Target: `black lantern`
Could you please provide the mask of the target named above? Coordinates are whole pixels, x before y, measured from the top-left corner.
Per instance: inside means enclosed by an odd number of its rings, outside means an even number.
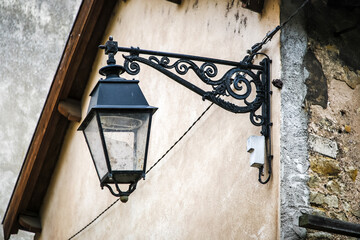
[[[202,97],[203,100],[208,100],[226,110],[235,113],[249,113],[250,120],[253,125],[262,127],[261,133],[265,138],[265,147],[268,164],[268,176],[264,182],[262,179],[264,166],[259,167],[259,182],[265,184],[270,180],[272,159],[271,146],[270,96],[272,92],[270,86],[270,59],[266,54],[259,52],[264,44],[270,40],[282,26],[278,26],[266,35],[262,42],[255,44],[242,61],[231,61],[204,57],[131,48],[118,47],[118,43],[110,37],[106,44],[100,46],[109,57],[107,61],[108,65],[100,69],[100,74],[105,75],[106,79],[100,79],[91,94],[90,104],[87,116],[79,128],[84,134],[102,186],[108,188],[112,194],[119,197],[123,202],[127,201],[129,195],[135,190],[137,182],[146,175],[146,161],[152,114],[157,110],[157,108],[149,106],[138,85],[138,81],[122,79],[119,75],[125,71],[132,76],[140,73],[140,62],[158,71]],[[192,70],[199,79],[211,88],[207,90],[200,88],[182,77]],[[123,55],[124,61],[123,66],[117,65],[114,56],[118,51],[129,53],[129,55]],[[228,68],[222,76],[218,76],[218,65]],[[128,189],[124,192],[120,188],[120,184],[128,184]]]
[[[137,80],[127,80],[118,76],[125,71],[123,67],[115,64],[114,55],[116,52],[111,51],[111,46],[107,46],[105,53],[109,55],[108,65],[100,69],[99,73],[107,77],[99,81],[90,95],[91,96],[88,113],[78,130],[83,131],[88,146],[102,187],[107,187],[113,195],[120,197],[122,202],[126,202],[130,194],[135,190],[137,182],[142,178],[145,178],[146,164],[148,146],[152,115],[158,108],[149,106],[139,86]],[[125,192],[120,189],[120,184],[127,184],[128,188]],[[110,185],[114,186],[118,193],[116,193]]]

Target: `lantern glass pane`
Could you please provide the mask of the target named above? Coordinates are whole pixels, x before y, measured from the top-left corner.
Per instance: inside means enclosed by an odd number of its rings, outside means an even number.
[[[149,111],[144,113],[100,113],[100,119],[103,130],[104,137],[109,158],[112,171],[143,171],[144,166],[144,162],[150,115]]]
[[[99,177],[100,181],[108,171],[108,170],[105,158],[102,144],[100,134],[96,117],[96,115],[94,115],[87,127],[84,130],[84,134],[86,138],[92,157]]]

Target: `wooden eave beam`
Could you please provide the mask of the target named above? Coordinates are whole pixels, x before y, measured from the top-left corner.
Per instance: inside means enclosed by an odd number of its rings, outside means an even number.
[[[260,13],[261,13],[264,5],[264,1],[266,0],[241,0],[242,4],[242,7],[250,10],[253,11]]]
[[[59,102],[58,107],[58,111],[65,117],[70,121],[80,122],[81,120],[81,102],[78,100],[71,99],[67,99]]]
[[[332,219],[325,217],[306,214],[303,214],[299,219],[299,226],[301,227],[318,230],[326,232],[338,234],[355,237],[360,238],[360,224],[356,224],[348,222]]]
[[[38,216],[33,216],[21,214],[20,216],[19,214],[19,224],[25,229],[30,232],[36,233],[40,233],[42,229],[41,222]]]
[[[182,0],[166,0],[173,3],[178,4],[180,5],[182,2]]]
[[[328,0],[328,4],[329,6],[338,7],[349,7],[353,8],[356,7],[360,7],[360,1],[358,0],[340,0],[342,1],[336,0]]]
[[[104,2],[98,18],[93,20],[95,24],[91,36],[90,34],[82,40],[85,46],[83,58],[77,61],[81,63],[76,69],[77,73],[72,82],[71,87],[67,84],[68,88],[63,90],[66,94],[62,93],[60,102],[64,99],[81,99],[91,73],[93,63],[99,51],[98,47],[102,42],[105,30],[108,22],[112,14],[115,5],[117,1],[112,0],[108,1],[102,1]],[[43,168],[36,184],[36,188],[29,203],[28,210],[32,211],[36,211],[41,208],[42,200],[46,193],[49,182],[50,184],[51,177],[56,165],[55,164],[60,154],[61,146],[66,133],[68,121],[63,117],[59,117],[59,121],[56,127],[56,134],[51,141],[52,143],[47,153]]]
[[[80,100],[88,78],[97,50],[95,46],[99,44],[111,15],[113,8],[117,1],[113,0],[104,1],[100,0],[83,0],[66,45],[56,73],[29,147],[6,212],[3,221],[4,238],[9,239],[10,235],[16,233],[24,227],[19,224],[20,214],[29,210],[35,211],[39,211],[42,200],[45,194],[61,148],[62,142],[69,122],[58,111],[58,105],[61,100],[73,98]],[[82,64],[85,62],[91,66]]]

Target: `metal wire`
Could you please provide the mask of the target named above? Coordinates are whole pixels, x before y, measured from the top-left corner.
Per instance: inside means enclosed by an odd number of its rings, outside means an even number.
[[[80,230],[68,239],[69,240],[73,239],[75,237],[83,231],[94,222],[107,211],[115,204],[120,200],[120,198],[116,198],[118,199],[116,200],[111,204],[96,217]]]
[[[248,50],[249,55],[250,53],[250,58],[248,59],[252,59],[252,56],[262,49],[262,46],[270,41],[271,41],[272,37],[281,29],[290,21],[291,21],[293,17],[297,15],[299,12],[310,0],[305,0],[299,8],[294,12],[282,23],[276,27],[272,30],[267,33],[261,42],[254,44],[251,48],[251,50]]]
[[[290,21],[293,17],[297,15],[298,13],[310,0],[305,0],[301,6],[285,21],[274,29],[266,34],[266,35],[262,42],[255,44],[252,48],[252,50],[249,50],[251,54],[254,54],[261,49],[264,44],[270,41],[275,34]],[[146,172],[146,174],[150,172],[171,150],[180,142],[183,138],[195,125],[204,115],[213,105],[215,103],[211,103],[204,111],[193,123],[176,142],[157,160]],[[73,239],[75,237],[83,231],[88,227],[107,211],[121,199],[119,198],[118,198],[97,216],[85,226],[80,230],[68,239],[69,240]],[[261,179],[260,177],[259,175],[259,179]],[[264,181],[267,182],[268,180]]]
[[[196,124],[205,114],[214,104],[215,103],[211,103],[203,112],[192,124],[177,141],[160,157],[146,172],[146,174],[152,170],[171,150],[180,142],[183,138]],[[77,236],[79,234],[92,224],[94,222],[107,211],[121,199],[119,198],[118,198],[104,210],[97,216],[80,230],[69,238],[68,240],[70,240]]]
[[[204,115],[213,105],[215,103],[211,103],[204,111],[193,123],[184,133],[167,151],[146,171],[146,174],[152,170],[169,152],[176,146],[178,142],[182,140],[182,139],[194,126]]]
[[[288,18],[288,19],[283,22],[280,26],[281,28],[289,22],[292,18],[298,14],[298,12],[311,0],[305,0],[301,6],[289,17]]]

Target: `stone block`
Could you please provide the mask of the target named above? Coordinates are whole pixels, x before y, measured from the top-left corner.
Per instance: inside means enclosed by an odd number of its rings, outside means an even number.
[[[353,182],[355,182],[356,179],[358,174],[358,169],[350,168],[351,169],[347,170],[348,173]]]
[[[351,126],[347,125],[346,124],[344,128],[347,133],[350,133],[351,131]]]
[[[333,238],[332,234],[324,232],[312,232],[308,233],[308,234],[306,239],[311,240],[329,240],[333,239]]]
[[[336,159],[336,158],[338,151],[338,147],[336,141],[335,141],[325,138],[315,135],[310,135],[309,138],[309,145],[310,149],[323,155]]]
[[[338,162],[330,158],[324,157],[317,157],[311,156],[310,159],[310,169],[317,173],[324,176],[338,176],[341,171],[341,169]]]
[[[338,198],[334,195],[327,195],[329,196],[325,196],[324,199],[324,203],[328,205],[328,207],[334,208],[338,208],[338,204],[339,202]]]
[[[357,217],[360,218],[360,209],[356,210],[352,210],[351,212]]]
[[[326,185],[326,187],[330,192],[335,193],[340,193],[342,189],[341,188],[338,182],[334,180],[329,181]]]
[[[310,192],[310,203],[314,205],[319,206],[323,205],[325,200],[325,195],[317,192]]]
[[[316,175],[311,175],[308,182],[308,186],[311,188],[315,188],[319,186],[320,182],[319,176],[318,178]]]

